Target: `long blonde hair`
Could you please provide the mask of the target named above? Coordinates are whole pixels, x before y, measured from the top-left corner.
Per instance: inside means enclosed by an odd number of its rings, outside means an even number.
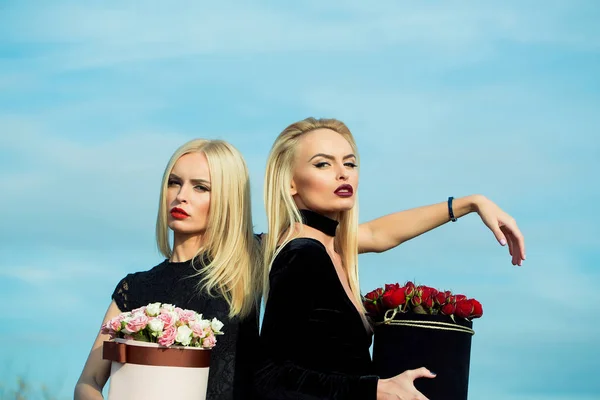
[[[206,254],[208,261],[201,257],[203,277],[199,283],[199,289],[212,293],[216,292],[225,298],[230,308],[230,317],[238,316],[245,317],[251,312],[262,290],[262,269],[258,267],[261,260],[260,245],[253,233],[249,177],[247,168],[243,158],[237,149],[227,142],[220,140],[195,139],[184,144],[175,151],[165,169],[162,181],[156,227],[156,240],[159,250],[168,259],[174,254],[169,239],[169,229],[167,223],[168,208],[166,194],[169,177],[176,162],[183,155],[194,152],[201,152],[205,154],[208,161],[211,179],[211,197],[206,231],[203,242],[194,259],[202,253]]]
[[[264,269],[263,274],[263,294],[266,300],[268,289],[270,267],[279,252],[294,236],[294,223],[302,223],[302,218],[290,192],[290,187],[293,176],[293,169],[295,153],[299,140],[304,134],[319,129],[329,129],[338,133],[348,141],[358,161],[358,153],[355,141],[348,127],[342,122],[335,119],[322,119],[308,118],[288,126],[276,139],[269,154],[265,176],[264,196],[268,223],[268,234],[263,242]],[[334,243],[336,251],[340,254],[344,268],[348,277],[350,288],[358,304],[362,304],[360,293],[358,271],[358,198],[354,207],[347,211],[339,212],[337,216],[339,223]]]

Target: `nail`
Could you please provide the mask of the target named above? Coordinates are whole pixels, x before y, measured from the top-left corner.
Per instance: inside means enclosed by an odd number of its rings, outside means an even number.
[[[435,376],[437,375],[435,372],[431,371],[430,372],[431,374]]]
[[[500,243],[501,243],[502,246],[506,245],[506,243],[507,243],[505,239],[501,239]]]

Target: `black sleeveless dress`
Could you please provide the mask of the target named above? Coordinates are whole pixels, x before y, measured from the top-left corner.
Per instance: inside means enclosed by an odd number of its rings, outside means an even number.
[[[270,272],[270,288],[260,338],[259,363],[255,376],[255,389],[259,398],[264,400],[285,399],[305,400],[330,399],[349,399],[376,400],[378,377],[372,374],[372,363],[369,351],[372,333],[364,326],[363,319],[343,288],[333,264],[323,244],[312,238],[297,238],[286,244],[275,259]],[[331,236],[335,234],[337,222],[308,210],[301,210],[305,223]]]
[[[168,303],[203,314],[206,319],[215,317],[224,323],[223,335],[217,337],[217,344],[212,351],[207,394],[207,400],[234,400],[251,399],[251,381],[254,358],[252,351],[256,346],[258,339],[258,315],[256,311],[242,321],[238,318],[228,318],[229,306],[222,297],[215,297],[199,292],[196,286],[201,277],[192,275],[198,274],[191,262],[170,262],[166,260],[148,271],[129,274],[119,282],[112,296],[119,309],[124,312],[155,302]],[[197,260],[196,267],[200,265]]]

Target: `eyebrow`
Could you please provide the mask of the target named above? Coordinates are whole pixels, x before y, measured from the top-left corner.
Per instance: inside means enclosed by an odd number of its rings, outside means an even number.
[[[190,182],[193,184],[203,184],[210,185],[210,181],[203,179],[190,179]],[[171,173],[169,176],[170,179],[173,178],[180,180],[182,180],[182,178],[181,178],[175,174]]]
[[[335,157],[331,155],[322,153],[317,153],[308,160],[308,162],[312,161],[314,158],[321,157],[331,160],[335,160]],[[353,154],[348,154],[341,159],[345,160],[351,158],[355,158],[357,157]]]

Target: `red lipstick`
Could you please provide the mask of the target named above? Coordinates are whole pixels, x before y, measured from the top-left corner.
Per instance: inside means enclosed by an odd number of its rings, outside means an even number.
[[[351,197],[353,194],[353,188],[351,185],[347,184],[342,184],[344,185],[339,186],[334,192],[337,196],[347,198],[347,197]]]
[[[188,215],[183,209],[176,207],[175,207],[170,210],[170,213],[173,218],[181,220],[189,217],[189,213]]]

